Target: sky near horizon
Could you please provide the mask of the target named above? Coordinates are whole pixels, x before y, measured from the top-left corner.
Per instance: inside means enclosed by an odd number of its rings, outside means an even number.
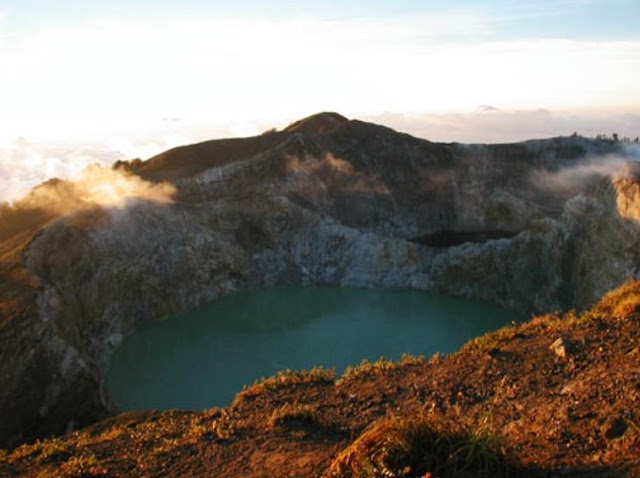
[[[59,176],[94,159],[107,163],[115,157],[149,156],[176,144],[224,136],[250,135],[319,111],[335,110],[350,117],[370,119],[431,139],[450,141],[506,141],[585,130],[585,134],[617,128],[620,135],[640,135],[640,3],[636,0],[478,1],[352,0],[315,2],[274,0],[269,2],[184,0],[178,3],[161,0],[91,1],[0,0],[0,179],[0,200],[23,192],[20,171],[39,167]],[[498,111],[488,111],[480,105],[490,105]]]

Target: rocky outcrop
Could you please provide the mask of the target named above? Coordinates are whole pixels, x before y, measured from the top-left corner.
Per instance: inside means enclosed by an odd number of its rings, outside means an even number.
[[[3,256],[3,301],[18,297],[29,305],[9,320],[3,316],[0,355],[0,437],[6,444],[50,432],[60,432],[95,420],[113,411],[102,380],[112,351],[140,320],[162,319],[242,288],[294,283],[411,288],[483,300],[532,313],[586,306],[636,273],[640,192],[633,167],[611,178],[602,173],[581,175],[579,182],[566,181],[571,171],[608,154],[620,153],[618,144],[581,138],[559,138],[508,145],[437,144],[330,113],[298,122],[286,130],[253,138],[215,141],[179,148],[123,169],[147,182],[168,182],[176,188],[171,204],[134,197],[115,208],[96,205],[74,208],[72,214],[50,214],[4,239],[3,246],[23,234],[13,249],[19,253]],[[16,267],[29,279],[18,284]],[[9,224],[9,215],[3,215],[0,223]],[[10,214],[20,215],[20,203]]]

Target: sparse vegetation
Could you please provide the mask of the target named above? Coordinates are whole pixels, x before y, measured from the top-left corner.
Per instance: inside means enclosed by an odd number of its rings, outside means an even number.
[[[382,356],[380,359],[375,362],[371,362],[365,359],[357,366],[348,366],[343,373],[339,381],[341,383],[363,376],[375,374],[380,374],[393,368],[396,365]]]
[[[69,451],[69,445],[58,439],[50,439],[46,440],[39,440],[32,444],[21,445],[10,453],[6,453],[6,457],[10,464],[26,458],[34,458],[37,463],[45,463],[49,458],[53,458],[57,459],[65,453]]]
[[[345,370],[340,378],[336,383],[339,384],[352,380],[359,377],[373,375],[378,375],[399,367],[414,365],[422,365],[426,363],[426,360],[424,356],[420,356],[416,357],[408,354],[403,354],[400,360],[396,362],[389,360],[384,357],[380,357],[380,359],[374,362],[371,362],[365,359],[358,366],[348,366]]]
[[[625,136],[621,138],[618,134],[614,132],[610,137],[606,134],[597,134],[595,139],[600,141],[617,143],[618,142],[629,143],[631,142],[638,143],[640,139],[639,137],[634,138],[633,140],[629,137]]]
[[[627,318],[640,310],[640,280],[631,280],[620,287],[608,293],[591,309],[583,314],[584,318],[611,316],[619,318]]]
[[[563,314],[546,314],[533,318],[519,328],[513,323],[498,330],[473,339],[465,344],[458,353],[465,353],[472,350],[488,350],[510,340],[519,332],[533,331],[537,329],[547,330],[564,329],[571,325],[575,325],[591,320],[606,317],[612,317],[624,319],[640,312],[640,280],[631,280],[620,287],[608,293],[592,308],[582,313],[571,310]]]
[[[62,476],[71,478],[72,477],[86,477],[107,476],[108,471],[104,466],[101,461],[96,458],[95,455],[90,455],[86,456],[74,456],[70,458],[65,462],[60,465],[60,469]]]
[[[287,370],[279,372],[275,375],[267,378],[263,378],[252,385],[242,390],[234,399],[232,406],[239,403],[246,398],[264,393],[268,390],[272,390],[297,384],[326,383],[334,383],[335,379],[335,371],[332,369],[326,369],[322,367],[316,367],[307,371],[295,371]]]
[[[94,437],[89,437],[88,435],[84,435],[77,433],[79,445],[80,444],[99,443],[112,441],[116,439],[126,432],[124,428],[117,425],[98,435]]]
[[[461,348],[458,354],[476,350],[488,350],[497,346],[501,342],[509,340],[516,334],[517,328],[516,323],[512,323],[501,328],[496,331],[485,334],[469,341]]]
[[[275,409],[269,418],[269,426],[272,428],[282,427],[289,428],[289,427],[318,425],[319,421],[316,409],[309,405],[297,404],[287,404]]]
[[[52,440],[45,440],[38,443],[39,445],[38,450],[40,453],[36,459],[36,461],[41,463],[46,461],[50,458],[58,458],[68,451],[68,446],[58,440],[54,439]]]
[[[177,454],[183,450],[204,442],[222,442],[230,439],[235,432],[236,423],[225,409],[214,408],[201,413],[179,412],[163,415],[153,413],[145,420],[141,420],[136,413],[124,415],[118,424],[87,429],[62,437],[38,441],[33,444],[25,444],[10,452],[3,451],[5,456],[0,454],[0,464],[4,460],[16,466],[28,461],[46,469],[39,476],[50,478],[85,477],[107,475],[108,460],[135,460],[139,469],[144,470],[148,463]],[[89,452],[98,449],[103,450],[121,446],[113,443],[138,443],[136,448],[121,450],[123,456],[98,455]],[[150,418],[154,414],[158,417],[155,419]]]
[[[336,457],[324,478],[378,478],[423,477],[499,477],[508,475],[509,467],[506,459],[500,451],[495,437],[484,428],[480,428],[476,431],[468,430],[451,421],[423,418],[387,418],[374,423],[350,446]]]

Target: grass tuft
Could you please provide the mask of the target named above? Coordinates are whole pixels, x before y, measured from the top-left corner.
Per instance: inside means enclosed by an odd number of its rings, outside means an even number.
[[[252,385],[245,388],[237,394],[232,403],[232,408],[242,403],[245,399],[259,395],[268,391],[297,384],[324,383],[334,383],[335,379],[335,371],[332,369],[326,369],[322,367],[316,367],[306,371],[295,371],[287,370],[279,372],[275,375],[267,378],[263,378]]]
[[[480,336],[471,340],[464,345],[463,346],[458,353],[462,354],[473,351],[484,350],[488,350],[497,347],[500,343],[511,340],[517,332],[517,327],[514,322],[495,331]]]
[[[269,424],[270,428],[293,428],[301,426],[309,426],[318,425],[320,422],[318,418],[316,409],[313,407],[308,405],[294,404],[287,404],[275,409],[269,418]]]
[[[348,366],[344,371],[342,375],[336,384],[341,384],[357,378],[383,374],[388,371],[405,366],[418,365],[423,365],[427,362],[424,356],[420,356],[416,357],[408,354],[403,354],[400,360],[395,362],[382,357],[376,362],[371,362],[365,359],[358,366]]]
[[[497,446],[497,441],[486,427],[481,427],[474,431],[466,429],[452,422],[441,420],[387,418],[374,423],[349,447],[337,456],[323,478],[399,478],[438,477],[442,478],[501,477],[509,475],[509,468],[507,461]]]
[[[640,280],[630,280],[621,286],[608,293],[589,311],[584,314],[585,318],[589,318],[603,316],[611,316],[626,319],[640,311]]]

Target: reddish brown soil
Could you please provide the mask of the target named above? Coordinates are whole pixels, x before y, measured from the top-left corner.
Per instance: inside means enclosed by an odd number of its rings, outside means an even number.
[[[598,306],[581,316],[544,316],[472,341],[455,354],[445,358],[435,357],[428,362],[409,360],[396,364],[383,362],[363,367],[336,381],[319,372],[285,375],[245,389],[228,409],[199,413],[178,411],[126,413],[83,430],[0,454],[0,476],[112,476],[321,477],[335,458],[371,424],[389,415],[412,419],[418,417],[445,417],[472,429],[487,426],[512,466],[512,476],[640,476],[640,284],[634,281],[604,298]],[[274,419],[278,409],[293,404],[308,414],[279,421]],[[563,345],[553,350],[549,347],[560,337]]]

